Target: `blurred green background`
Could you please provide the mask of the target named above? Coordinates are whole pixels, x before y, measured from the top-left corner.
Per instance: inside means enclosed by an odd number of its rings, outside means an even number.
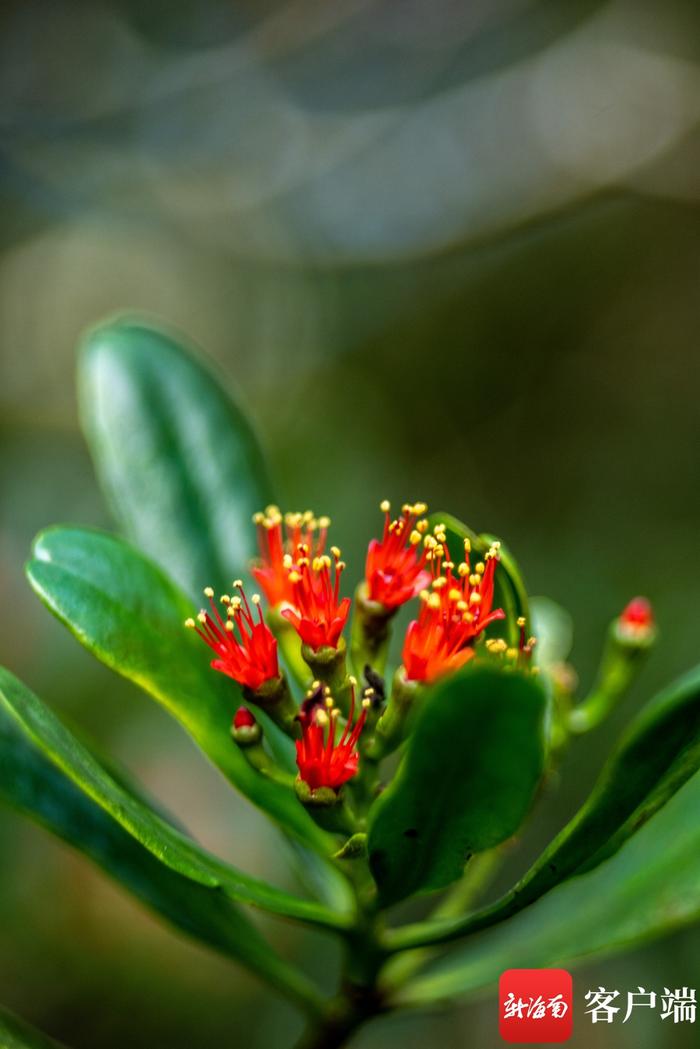
[[[82,328],[118,308],[145,309],[182,328],[219,361],[262,432],[284,506],[330,513],[351,569],[360,574],[364,545],[379,525],[378,500],[424,499],[508,540],[525,570],[531,592],[552,595],[576,620],[574,659],[584,688],[591,681],[605,625],[634,593],[647,593],[657,609],[662,639],[638,687],[611,722],[569,755],[558,794],[544,800],[527,847],[513,852],[510,879],[583,799],[610,745],[642,699],[698,659],[700,372],[696,333],[700,324],[700,7],[693,1],[495,0],[230,2],[7,0],[0,12],[0,442],[0,659],[65,716],[89,730],[195,831],[201,841],[251,872],[282,877],[289,860],[263,818],[235,798],[164,713],[85,654],[38,604],[23,580],[22,566],[35,531],[56,520],[110,526],[78,427],[73,375],[75,345]],[[298,1020],[240,971],[166,930],[75,854],[5,809],[0,812],[0,1001],[77,1049],[287,1047]],[[700,984],[700,935],[690,931],[577,970],[577,1049],[682,1049],[696,1044],[695,1027],[672,1027],[647,1014],[610,1027],[583,1020],[583,993],[599,985],[626,990]],[[499,1046],[494,995],[449,1013],[378,1021],[356,1040],[360,1047]],[[333,963],[323,942],[278,923],[270,928],[281,949],[323,978]]]

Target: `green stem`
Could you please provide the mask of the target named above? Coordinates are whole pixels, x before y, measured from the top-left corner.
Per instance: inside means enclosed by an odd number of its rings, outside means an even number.
[[[462,878],[444,898],[431,915],[431,920],[456,918],[465,913],[489,884],[502,862],[505,851],[501,846],[477,855],[468,865]],[[434,957],[436,952],[428,946],[403,953],[388,965],[382,982],[384,988],[394,990],[411,977]]]
[[[365,861],[349,862],[348,872],[355,894],[357,907],[356,924],[345,937],[345,952],[341,985],[336,997],[329,1002],[321,1017],[313,1017],[295,1049],[340,1049],[360,1026],[374,1017],[390,1009],[380,990],[379,977],[387,956],[382,940],[381,920],[376,910],[376,894],[368,890],[369,873]]]
[[[382,675],[386,666],[389,645],[391,620],[396,615],[396,609],[388,609],[377,602],[368,600],[366,582],[361,582],[357,588],[355,595],[355,604],[351,634],[351,662],[356,676],[360,679],[366,664]]]

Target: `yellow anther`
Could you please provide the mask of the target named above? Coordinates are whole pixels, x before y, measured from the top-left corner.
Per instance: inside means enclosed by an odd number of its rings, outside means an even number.
[[[418,516],[426,513],[428,508],[427,504],[423,502],[416,502],[413,507],[413,513]]]
[[[384,499],[380,504],[380,511],[384,513],[389,513],[391,508],[389,500]]]
[[[194,629],[195,627],[195,620],[190,617],[185,620],[184,626],[190,629]]]
[[[409,543],[414,546],[420,544],[422,536],[420,532],[415,528],[410,534],[409,539]]]
[[[318,520],[318,525],[320,529],[326,529],[330,527],[331,521],[328,516],[321,516]]]
[[[314,718],[316,723],[319,727],[324,727],[328,725],[329,721],[328,716],[324,710],[318,707],[315,712]]]
[[[288,577],[290,582],[293,584],[299,583],[301,579],[300,573],[296,571],[290,571]]]
[[[225,605],[229,604],[231,599],[229,595],[225,594],[222,594],[220,598],[220,602]]]
[[[264,521],[264,514],[259,511],[254,514],[252,519],[255,524],[262,524]]]
[[[469,601],[470,605],[477,605],[481,603],[481,595],[477,592],[473,592],[470,594]]]
[[[466,562],[461,562],[458,566],[458,574],[460,577],[464,577],[468,575],[470,570]]]
[[[433,609],[439,609],[441,606],[440,598],[437,592],[429,595],[427,602],[429,607]]]
[[[340,560],[336,562],[336,565],[337,571],[340,572],[344,571],[346,567],[346,563],[344,561]]]
[[[456,588],[451,588],[448,594],[449,600],[453,602],[461,602],[462,595],[460,590]]]
[[[536,646],[537,642],[537,637],[533,636],[528,639],[527,644],[530,648],[534,648]]]
[[[205,611],[201,610],[197,615],[197,619],[200,623],[205,624],[207,620],[207,616]]]
[[[512,660],[518,658],[518,651],[515,647],[511,647],[507,649],[506,654],[508,658]]]
[[[440,576],[435,578],[432,582],[433,588],[437,590],[444,588],[447,584],[447,580],[444,576]]]
[[[469,576],[469,582],[471,586],[478,586],[481,582],[481,577],[476,573],[474,573]]]
[[[459,600],[456,607],[458,612],[463,612],[468,610],[468,606],[467,602],[463,600]]]
[[[331,695],[331,690],[330,686],[326,685],[325,685],[323,689],[324,695],[329,696]]]
[[[464,541],[464,549],[467,554],[471,552],[471,543],[469,538],[465,537],[463,543]]]
[[[315,690],[321,687],[321,682],[318,680],[313,680],[311,686],[311,691]]]
[[[504,639],[490,639],[486,641],[486,647],[488,651],[495,654],[499,654],[505,652],[507,649],[507,645]]]
[[[480,561],[476,564],[475,568],[475,572],[481,575],[485,572],[485,563]]]
[[[348,675],[348,682],[352,688],[357,686],[357,679],[352,675]]]
[[[470,612],[465,612],[462,617],[462,622],[466,623],[470,623],[474,622],[475,616]]]
[[[328,709],[332,709],[334,704],[334,700],[332,696],[328,695],[325,699],[325,705]]]
[[[225,623],[225,629],[229,632],[233,632],[234,628],[234,624],[232,620],[231,619],[227,619]]]
[[[363,708],[363,709],[368,710],[371,705],[371,699],[367,697],[365,697],[364,699],[363,697],[361,704]]]
[[[205,587],[203,591],[204,595],[210,598],[214,596],[214,592],[213,588],[209,587]]]
[[[423,520],[416,522],[416,529],[422,534],[427,531],[429,524],[427,520],[423,518]]]
[[[419,592],[419,599],[423,602],[427,602],[430,597],[430,592],[426,589],[424,589]]]
[[[526,618],[523,616],[521,616],[517,618],[517,626],[521,628],[525,627],[526,623]]]
[[[341,552],[340,548],[336,546],[332,546],[331,549],[331,553],[335,559],[339,559],[341,556]]]
[[[238,589],[242,588],[243,584],[242,580],[241,579],[237,579],[233,581],[233,586]]]
[[[260,594],[254,593],[251,598],[252,603],[256,606],[260,604],[261,600]]]

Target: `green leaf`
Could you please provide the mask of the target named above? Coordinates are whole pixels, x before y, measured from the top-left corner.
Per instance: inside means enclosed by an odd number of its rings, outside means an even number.
[[[50,610],[72,631],[79,641],[109,667],[146,690],[181,723],[208,756],[243,794],[308,844],[330,856],[335,849],[334,842],[314,824],[290,788],[268,779],[252,768],[230,738],[230,720],[240,700],[240,691],[233,681],[210,669],[207,649],[194,633],[183,628],[184,619],[193,612],[191,604],[157,567],[122,540],[101,532],[70,528],[52,528],[37,537],[27,572],[31,585]]]
[[[518,618],[522,616],[529,622],[529,609],[527,593],[517,563],[503,541],[497,540],[501,543],[500,554],[500,562],[495,574],[494,587],[494,608],[503,608],[506,618],[501,622],[496,622],[489,627],[488,632],[491,637],[505,637],[510,645],[517,646],[519,638]],[[433,513],[429,519],[431,528],[439,523],[444,524],[450,556],[457,562],[462,559],[465,539],[469,539],[472,552],[471,559],[472,563],[485,555],[497,537],[485,534],[478,535],[467,526],[451,515],[444,513]]]
[[[40,1032],[21,1019],[0,1006],[0,1046],[4,1049],[66,1049],[63,1043],[59,1043]]]
[[[4,668],[0,668],[0,706],[5,714],[15,720],[28,740],[39,748],[80,789],[164,864],[188,878],[211,888],[220,888],[235,901],[252,904],[277,915],[308,921],[326,928],[344,927],[343,919],[319,904],[298,898],[241,872],[205,852],[183,833],[166,821],[126,787],[124,781],[118,782],[93,755],[30,690]]]
[[[489,667],[469,667],[442,681],[424,695],[405,754],[395,778],[372,808],[369,831],[369,858],[383,905],[391,904],[415,892],[442,888],[460,876],[470,854],[488,849],[511,836],[520,825],[529,808],[544,765],[544,724],[546,697],[534,678]]]
[[[700,775],[696,774],[677,795],[611,858],[593,870],[556,888],[526,911],[451,952],[424,975],[407,984],[399,994],[397,1004],[419,1006],[458,995],[475,993],[493,984],[504,969],[570,966],[575,961],[629,949],[639,942],[685,926],[700,919],[700,825],[696,816],[700,808]]]
[[[554,840],[522,880],[502,899],[468,917],[437,925],[407,926],[396,934],[395,946],[408,947],[448,941],[497,923],[524,909],[559,883],[593,869],[611,856],[657,812],[700,767],[700,666],[682,677],[653,699],[632,724],[606,764],[589,798],[576,815]]]
[[[271,500],[264,460],[249,422],[193,348],[180,339],[146,321],[125,317],[93,329],[84,340],[79,365],[79,392],[82,419],[97,470],[115,513],[128,535],[194,598],[208,584],[219,591],[228,589],[232,579],[242,574],[255,551],[252,514]]]
[[[118,788],[111,793],[110,803],[117,805],[120,819],[83,792],[34,741],[32,727],[39,715],[35,707],[39,701],[6,671],[2,671],[0,702],[0,798],[25,813],[81,851],[156,912],[179,929],[242,963],[305,1009],[317,1009],[316,992],[297,971],[279,958],[233,901],[231,888],[222,875],[217,887],[203,869],[199,871],[191,854],[182,864],[183,874],[177,864],[188,847],[187,841],[171,839],[166,850],[154,847],[153,825],[138,830],[149,843],[150,848],[124,826],[136,821],[134,801],[119,795]],[[93,784],[98,778],[88,755],[81,754],[75,767],[89,767]],[[254,881],[231,871],[237,890]],[[31,713],[26,723],[17,716],[22,707]],[[52,726],[53,736],[59,739],[61,734]]]

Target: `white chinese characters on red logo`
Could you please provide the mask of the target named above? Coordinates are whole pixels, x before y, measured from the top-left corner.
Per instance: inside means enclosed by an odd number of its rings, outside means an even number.
[[[500,1013],[499,1026],[500,1034],[505,1041],[512,1043],[559,1043],[567,1041],[571,1037],[573,1018],[573,985],[571,975],[564,969],[512,969],[502,973],[499,984]]]

